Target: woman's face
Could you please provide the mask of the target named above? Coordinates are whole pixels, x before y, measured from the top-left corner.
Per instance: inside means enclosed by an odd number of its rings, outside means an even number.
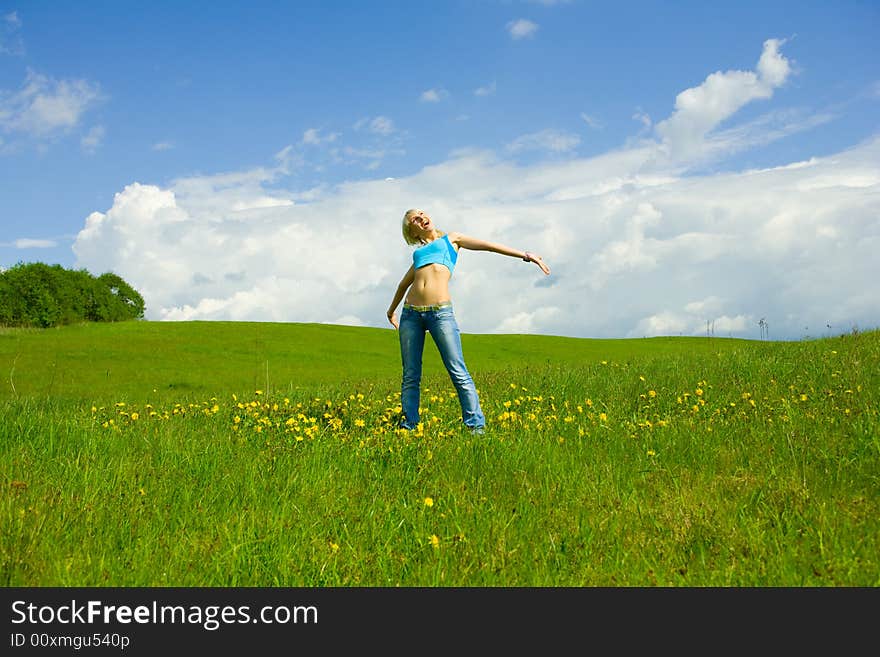
[[[434,234],[434,225],[429,215],[421,210],[412,214],[408,219],[410,226],[410,234],[414,237],[420,239],[424,239]]]

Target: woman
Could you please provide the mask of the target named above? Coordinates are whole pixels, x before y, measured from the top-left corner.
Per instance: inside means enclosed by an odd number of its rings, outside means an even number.
[[[413,263],[400,282],[387,312],[388,319],[399,333],[403,371],[401,394],[402,415],[401,428],[414,430],[419,422],[420,387],[425,331],[430,332],[457,392],[462,411],[462,422],[474,432],[482,433],[485,421],[474,382],[464,363],[459,329],[454,316],[449,290],[449,283],[460,249],[492,252],[514,257],[537,264],[547,276],[550,270],[540,256],[495,243],[484,241],[455,232],[445,233],[435,227],[429,215],[419,209],[410,209],[404,215],[402,228],[404,240],[410,245],[420,245],[413,253]],[[394,312],[405,295],[404,306],[398,322]]]

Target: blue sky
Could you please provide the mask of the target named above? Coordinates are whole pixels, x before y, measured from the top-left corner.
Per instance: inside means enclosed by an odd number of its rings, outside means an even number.
[[[145,294],[148,319],[220,319],[327,322],[386,327],[384,312],[410,255],[399,235],[400,218],[408,207],[423,207],[439,226],[542,253],[555,272],[546,282],[506,257],[467,253],[451,285],[462,330],[606,337],[704,333],[758,338],[760,318],[769,323],[772,337],[790,339],[880,325],[874,254],[880,245],[878,132],[880,4],[868,2],[566,2],[501,0],[414,2],[81,3],[1,0],[0,16],[0,267],[34,260],[120,274]]]

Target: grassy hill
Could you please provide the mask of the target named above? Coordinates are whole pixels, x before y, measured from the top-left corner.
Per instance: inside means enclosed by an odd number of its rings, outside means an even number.
[[[17,396],[96,400],[148,399],[226,394],[249,394],[255,390],[287,392],[326,386],[397,388],[400,375],[400,354],[395,330],[318,324],[237,322],[139,322],[97,323],[50,329],[0,329],[0,400]],[[636,358],[649,358],[762,347],[758,342],[719,338],[584,339],[528,335],[466,335],[462,336],[466,360],[474,376],[546,366],[575,368],[603,360],[624,362]],[[436,349],[428,336],[425,351],[424,376],[446,375]]]
[[[505,335],[464,335],[463,343],[487,419],[484,436],[462,431],[458,401],[433,347],[427,347],[421,424],[413,433],[398,429],[400,368],[396,334],[391,330],[303,324],[133,322],[0,332],[0,584],[7,586],[860,586],[880,586],[880,331],[791,343],[699,338],[595,340]]]

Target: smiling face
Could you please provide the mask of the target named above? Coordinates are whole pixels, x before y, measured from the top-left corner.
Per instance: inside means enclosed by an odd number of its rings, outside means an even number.
[[[411,244],[430,242],[435,236],[435,227],[429,215],[422,210],[414,209],[406,211],[403,224],[403,232],[405,240]]]

